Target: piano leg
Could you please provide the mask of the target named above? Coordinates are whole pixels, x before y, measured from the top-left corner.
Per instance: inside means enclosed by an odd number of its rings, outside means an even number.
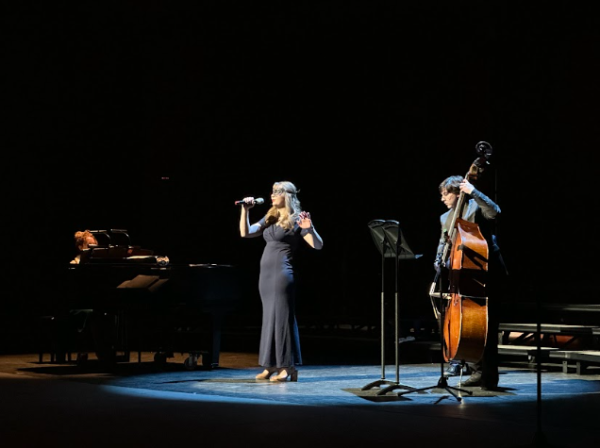
[[[221,314],[216,313],[212,315],[211,341],[210,342],[211,347],[210,351],[207,355],[202,357],[203,366],[210,369],[215,368],[219,366],[219,362],[221,342],[221,338],[222,320],[223,318]]]

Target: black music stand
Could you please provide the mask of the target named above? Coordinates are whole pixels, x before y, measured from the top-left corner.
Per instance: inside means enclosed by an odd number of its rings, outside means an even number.
[[[96,238],[98,242],[98,247],[109,247],[111,244],[111,237],[108,230],[90,230],[90,234],[91,232]]]
[[[418,259],[422,254],[415,255],[408,246],[399,227],[398,221],[376,219],[368,223],[369,227],[371,231],[371,235],[375,244],[382,256],[381,267],[382,284],[381,291],[381,378],[364,386],[361,390],[366,390],[386,384],[389,386],[379,391],[377,395],[382,395],[392,390],[399,389],[406,389],[405,393],[418,390],[412,387],[400,384],[399,361],[399,317],[398,284],[399,260]],[[387,380],[385,376],[385,283],[384,274],[386,258],[395,258],[395,357],[396,381]]]
[[[130,246],[130,238],[126,229],[112,229],[108,230],[91,230],[90,232],[95,235],[95,236],[98,241],[100,246],[108,247],[111,246]]]

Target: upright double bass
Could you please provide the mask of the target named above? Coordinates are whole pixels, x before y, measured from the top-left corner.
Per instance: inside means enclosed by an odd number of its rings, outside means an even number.
[[[478,224],[462,219],[465,202],[465,193],[461,191],[453,212],[453,216],[445,236],[445,243],[439,269],[430,288],[430,295],[436,318],[443,319],[441,323],[443,330],[443,354],[445,361],[459,360],[469,362],[477,362],[482,358],[487,339],[488,327],[488,301],[486,290],[489,250],[488,245],[479,228]],[[483,140],[476,145],[478,156],[471,166],[465,178],[471,182],[477,179],[484,169],[492,153],[492,146]],[[448,284],[444,284],[442,272],[448,272]],[[440,298],[441,312],[436,306],[434,298]]]

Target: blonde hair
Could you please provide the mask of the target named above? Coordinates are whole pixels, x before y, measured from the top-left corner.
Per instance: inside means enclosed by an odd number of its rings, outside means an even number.
[[[80,251],[87,248],[88,246],[87,238],[92,237],[96,242],[96,239],[94,235],[91,231],[87,229],[83,231],[79,231],[75,232],[74,236],[76,248]]]
[[[285,198],[285,207],[281,209],[274,206],[269,209],[266,215],[266,224],[269,226],[278,223],[283,228],[289,230],[293,228],[298,216],[302,209],[297,195],[299,191],[294,184],[288,181],[280,181],[273,184],[273,189],[281,189],[285,192],[283,194]]]

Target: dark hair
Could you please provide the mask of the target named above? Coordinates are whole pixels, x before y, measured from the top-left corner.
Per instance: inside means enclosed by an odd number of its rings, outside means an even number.
[[[450,176],[440,183],[438,187],[441,194],[444,190],[450,193],[459,194],[460,192],[460,183],[464,180],[463,176],[455,175]]]

